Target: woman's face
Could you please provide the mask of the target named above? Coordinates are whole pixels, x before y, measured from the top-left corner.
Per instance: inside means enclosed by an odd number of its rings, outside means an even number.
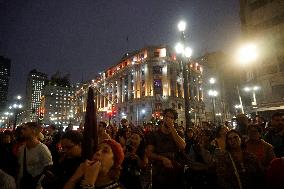
[[[113,152],[111,148],[108,144],[104,143],[102,143],[98,148],[97,152],[93,155],[93,160],[96,161],[101,161],[101,171],[105,173],[108,173],[111,168],[114,164],[114,157]]]
[[[141,140],[140,136],[136,133],[133,133],[130,138],[130,140],[133,146],[138,147],[140,144]]]
[[[241,146],[241,140],[240,136],[236,133],[235,132],[231,132],[227,137],[227,143],[229,147],[233,149],[240,148]]]
[[[71,141],[71,140],[65,138],[61,140],[61,149],[64,155],[68,158],[80,157],[81,155],[81,146],[80,144],[76,144]]]
[[[103,125],[99,123],[98,128],[98,133],[102,133],[106,130],[105,129],[104,125]]]

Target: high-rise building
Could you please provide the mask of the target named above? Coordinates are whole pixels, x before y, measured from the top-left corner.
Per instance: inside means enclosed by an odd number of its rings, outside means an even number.
[[[76,125],[78,124],[76,120],[74,115],[75,113],[75,87],[72,86],[67,78],[61,78],[59,83],[59,79],[54,79],[52,76],[52,78],[45,86],[43,90],[43,95],[41,101],[41,106],[39,111],[41,115],[40,114],[40,118],[44,124],[53,124],[59,126],[66,126],[71,123]]]
[[[155,119],[160,118],[163,109],[170,108],[176,109],[179,115],[178,124],[185,126],[184,104],[184,100],[182,68],[180,63],[177,59],[174,51],[166,46],[149,46],[142,49],[126,55],[117,64],[102,72],[97,78],[77,88],[76,94],[78,105],[75,113],[84,115],[86,104],[87,93],[90,86],[94,89],[95,95],[95,99],[98,111],[98,120],[113,121],[118,123],[121,118],[125,117],[130,121],[136,125],[141,125],[145,122]],[[194,61],[190,63],[188,61],[187,65],[191,72],[189,80],[190,81],[189,90],[190,97],[189,98],[191,109],[192,121],[197,122],[204,118],[204,109],[202,83],[202,66]]]
[[[31,120],[27,120],[30,121],[38,121],[39,109],[41,102],[42,91],[44,86],[46,83],[47,79],[47,75],[44,73],[39,72],[35,69],[34,69],[30,71],[28,76],[26,88],[26,101],[25,106],[26,108],[27,118]]]
[[[10,71],[11,63],[9,59],[5,58],[2,56],[0,56],[0,112],[4,110],[4,109],[7,105],[7,98],[9,86]]]
[[[240,17],[243,37],[245,41],[254,42],[258,50],[258,57],[252,66],[246,66],[246,77],[244,82],[246,86],[260,86],[259,90],[255,92],[256,98],[255,107],[258,112],[271,110],[284,109],[284,0],[240,0]]]

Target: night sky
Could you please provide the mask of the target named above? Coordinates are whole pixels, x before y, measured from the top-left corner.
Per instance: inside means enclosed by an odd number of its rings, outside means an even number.
[[[146,45],[154,45],[165,44],[174,46],[178,39],[177,22],[181,19],[187,20],[187,41],[193,49],[193,56],[196,57],[206,52],[229,49],[235,41],[240,38],[239,4],[239,0],[0,0],[0,55],[12,59],[12,65],[10,85],[10,97],[17,94],[24,94],[28,71],[35,68],[50,75],[58,71],[71,74],[71,78],[74,83],[83,80],[92,79],[97,73],[117,63],[127,50],[127,46],[130,51],[142,48]],[[127,35],[129,40],[127,45]]]

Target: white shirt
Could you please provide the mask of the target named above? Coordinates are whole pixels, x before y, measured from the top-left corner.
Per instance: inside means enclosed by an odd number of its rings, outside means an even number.
[[[48,148],[45,144],[39,143],[39,144],[32,148],[26,148],[26,156],[27,172],[33,176],[33,177],[37,176],[43,171],[45,167],[53,164],[51,154]],[[23,170],[24,150],[26,146],[27,145],[20,146],[18,160],[20,167],[19,177],[20,179],[23,175]]]

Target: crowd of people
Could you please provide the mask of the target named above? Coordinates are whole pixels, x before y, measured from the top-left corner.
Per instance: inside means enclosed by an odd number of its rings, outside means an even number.
[[[143,189],[176,188],[186,189],[207,188],[236,189],[259,188],[284,188],[284,116],[281,112],[273,114],[270,121],[266,122],[262,117],[258,116],[251,120],[245,115],[237,115],[237,128],[232,128],[228,123],[216,126],[206,123],[197,126],[193,124],[187,129],[176,124],[178,113],[173,109],[166,109],[163,113],[163,118],[157,126],[149,122],[143,126],[135,126],[126,119],[122,119],[119,125],[108,125],[104,122],[98,122],[98,147],[91,159],[84,159],[82,153],[84,138],[81,130],[66,129],[66,131],[60,131],[53,125],[44,128],[33,122],[26,123],[18,127],[14,132],[7,130],[1,133],[0,156],[0,188],[7,189],[58,189],[118,189],[122,188],[131,189]]]

